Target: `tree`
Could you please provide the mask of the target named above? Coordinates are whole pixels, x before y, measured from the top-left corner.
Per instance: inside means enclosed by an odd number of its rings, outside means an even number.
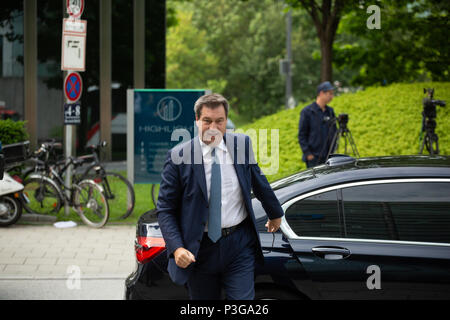
[[[284,105],[284,78],[279,72],[279,61],[286,56],[286,35],[285,6],[283,1],[263,0],[212,0],[176,1],[168,1],[168,8],[174,8],[178,12],[179,22],[177,26],[168,29],[167,44],[167,79],[168,87],[188,88],[197,87],[208,88],[224,94],[231,102],[231,117],[233,121],[246,122],[277,111]],[[315,32],[308,21],[308,14],[303,10],[295,10],[292,14],[292,24],[295,31],[292,35],[293,83],[293,93],[297,101],[309,101],[313,96],[319,79],[320,61],[320,46]],[[188,14],[193,16],[188,19]]]
[[[321,68],[320,77],[321,81],[331,81],[332,77],[333,45],[340,20],[344,11],[345,6],[347,2],[344,0],[323,0],[321,5],[314,0],[286,0],[286,2],[296,8],[304,8],[308,13],[312,19],[320,42],[321,54]]]
[[[198,62],[206,56],[215,57],[214,69],[204,69],[200,79],[209,78],[203,85],[212,89],[221,88],[221,92],[230,100],[233,112],[237,113],[249,120],[275,112],[283,105],[283,80],[279,73],[279,61],[284,55],[285,28],[283,10],[282,5],[269,0],[250,0],[246,1],[238,0],[217,0],[213,1],[197,0],[185,3],[178,10],[192,12],[192,30],[199,30],[192,36],[200,39],[193,40],[198,48],[188,43],[190,38],[186,35],[176,41],[183,42],[185,47],[190,47],[193,52],[200,52],[197,57],[190,57],[192,62],[197,59],[194,65],[200,65],[208,61]],[[174,47],[168,43],[168,70],[174,71],[174,64],[183,63],[184,67],[179,67],[177,71],[191,70],[190,66],[186,64],[186,57],[180,57],[179,61],[169,60],[170,52]],[[168,75],[168,79],[175,77],[180,78],[184,77],[188,79],[192,77],[186,71],[186,75]]]
[[[179,10],[176,15],[178,22],[176,26],[171,27],[168,31],[167,36],[167,78],[166,83],[168,88],[201,88],[205,87],[210,79],[214,79],[217,74],[216,70],[218,66],[218,58],[210,52],[206,50],[205,44],[206,40],[206,31],[197,29],[192,23],[192,12],[183,10]]]
[[[380,7],[381,17],[381,28],[372,30],[365,27],[368,16],[364,7],[352,11],[343,17],[339,30],[340,41],[335,44],[335,61],[340,69],[352,69],[358,71],[352,80],[352,84],[364,86],[406,81],[448,81],[450,76],[450,47],[446,30],[450,28],[448,13],[450,6],[449,1],[425,0],[420,1],[404,0],[387,2],[380,2],[376,4]]]

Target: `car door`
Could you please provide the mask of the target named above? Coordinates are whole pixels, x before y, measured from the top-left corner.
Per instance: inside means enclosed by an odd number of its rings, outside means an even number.
[[[367,267],[366,276],[377,274],[378,280],[372,277],[366,282],[367,291],[362,294],[369,298],[379,296],[384,299],[450,299],[450,181],[445,179],[406,179],[400,180],[373,181],[342,188],[345,238],[353,240],[359,244],[346,247],[351,251],[350,261]],[[378,287],[373,285],[378,281]]]
[[[425,184],[433,181],[394,180],[396,181],[372,181],[336,186],[297,197],[284,204],[285,214],[282,229],[289,241],[295,256],[305,269],[321,297],[327,299],[348,299],[435,298],[449,295],[450,273],[450,240],[449,184],[441,181],[437,185]],[[417,192],[426,188],[426,194]],[[411,214],[418,211],[416,217]]]
[[[291,276],[298,289],[311,286],[318,295],[313,298],[332,299],[334,291],[345,291],[346,284],[356,273],[349,272],[351,268],[346,264],[347,249],[338,243],[343,234],[343,223],[341,209],[341,205],[338,200],[338,190],[335,188],[330,190],[321,190],[299,196],[285,203],[283,207],[285,213],[281,228],[293,251],[294,256],[301,264],[303,268],[297,270],[306,272],[309,279],[300,274]]]

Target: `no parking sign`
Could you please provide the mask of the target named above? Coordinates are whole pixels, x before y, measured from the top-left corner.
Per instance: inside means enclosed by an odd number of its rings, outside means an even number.
[[[82,80],[80,75],[76,72],[72,72],[67,75],[64,82],[64,91],[66,99],[70,101],[71,102],[75,102],[79,100],[81,96],[82,92]]]

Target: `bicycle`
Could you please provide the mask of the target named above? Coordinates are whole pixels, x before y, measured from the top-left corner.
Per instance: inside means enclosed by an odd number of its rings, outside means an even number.
[[[84,180],[89,179],[93,180],[98,184],[102,186],[109,204],[112,209],[118,212],[125,212],[118,219],[124,219],[130,216],[134,210],[135,202],[135,194],[134,189],[130,182],[124,177],[118,173],[105,170],[99,159],[98,153],[100,148],[104,147],[108,144],[104,140],[98,144],[88,146],[87,149],[91,150],[91,154],[78,157],[76,159],[80,161],[84,164],[88,162],[92,161],[85,171],[79,178],[77,177],[78,180]]]
[[[159,193],[159,189],[160,185],[158,184],[152,184],[151,189],[151,195],[153,203],[156,209],[157,204],[157,200]]]
[[[96,183],[102,186],[106,198],[110,208],[113,212],[109,213],[120,212],[119,219],[124,219],[130,216],[134,210],[135,202],[135,194],[134,189],[130,182],[124,177],[118,173],[114,172],[106,171],[99,159],[98,153],[100,148],[107,145],[107,141],[103,141],[98,144],[88,146],[87,149],[91,151],[91,154],[81,156],[74,158],[78,167],[88,164],[88,167],[80,174],[74,173],[73,178],[75,183],[84,180],[92,180]],[[50,141],[42,144],[41,148],[47,151],[44,153],[36,151],[31,159],[34,164],[29,169],[25,170],[22,176],[24,182],[31,173],[41,173],[48,172],[45,166],[54,165],[62,162],[57,160],[55,149],[63,146],[59,143],[54,141]],[[57,164],[56,169],[59,175],[62,176],[61,168]]]
[[[57,214],[60,210],[63,204],[68,204],[74,209],[84,223],[91,227],[100,228],[104,226],[109,218],[109,206],[102,187],[91,180],[74,181],[71,186],[66,186],[61,176],[67,169],[70,165],[79,166],[83,163],[70,156],[67,160],[60,161],[54,166],[50,166],[47,162],[37,159],[35,161],[40,168],[44,168],[44,173],[37,172],[30,174],[24,182],[23,199],[24,208],[29,212],[33,213],[50,214]],[[49,152],[42,146],[38,152]],[[62,169],[56,171],[55,166],[63,165]]]

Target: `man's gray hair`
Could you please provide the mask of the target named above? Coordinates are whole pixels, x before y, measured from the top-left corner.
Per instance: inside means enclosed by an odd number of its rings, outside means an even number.
[[[209,94],[201,96],[195,103],[194,107],[194,111],[197,118],[200,118],[202,109],[204,105],[205,106],[209,108],[214,109],[222,105],[224,106],[225,110],[226,117],[228,117],[229,104],[226,98],[225,99],[222,95],[215,93],[211,94]]]

